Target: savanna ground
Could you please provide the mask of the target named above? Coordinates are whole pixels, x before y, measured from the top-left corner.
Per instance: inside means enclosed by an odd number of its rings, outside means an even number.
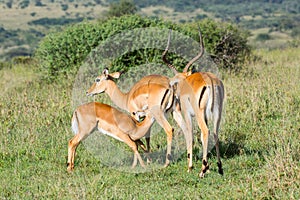
[[[145,173],[127,173],[110,168],[104,165],[85,149],[83,145],[78,148],[74,172],[70,174],[66,170],[67,143],[72,136],[70,125],[70,119],[72,114],[71,97],[73,82],[73,78],[65,79],[49,84],[40,80],[34,63],[25,65],[17,64],[9,68],[3,68],[0,72],[0,86],[2,90],[0,104],[1,112],[0,119],[1,125],[0,132],[0,199],[39,199],[43,198],[60,199],[197,199],[205,198],[210,199],[300,199],[300,193],[300,122],[300,67],[299,59],[300,49],[291,49],[268,51],[261,50],[255,53],[261,58],[249,64],[247,72],[237,75],[224,73],[222,78],[226,89],[226,110],[220,135],[223,165],[225,175],[221,176],[217,172],[216,160],[214,151],[210,154],[211,172],[203,179],[198,179],[198,173],[200,169],[200,160],[194,161],[195,167],[191,173],[186,173],[186,160],[183,154],[183,159],[173,162],[170,167]]]

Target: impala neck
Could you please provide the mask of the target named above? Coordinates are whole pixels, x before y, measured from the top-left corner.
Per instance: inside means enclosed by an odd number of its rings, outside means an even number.
[[[110,98],[116,105],[117,106],[122,109],[127,110],[128,110],[127,103],[127,97],[128,97],[127,93],[123,93],[118,87],[114,81],[110,80],[109,86],[106,92]]]
[[[152,117],[148,115],[142,122],[138,122],[135,120],[134,120],[136,124],[136,131],[130,134],[131,139],[136,140],[141,138],[144,137],[147,132],[150,128],[154,122],[154,120],[152,120]]]

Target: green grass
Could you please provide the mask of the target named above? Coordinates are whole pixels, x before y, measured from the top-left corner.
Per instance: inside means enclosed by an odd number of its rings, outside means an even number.
[[[0,71],[1,77],[9,75],[9,79],[1,78],[0,113],[0,194],[1,199],[39,199],[43,198],[60,199],[165,199],[199,199],[203,198],[214,199],[300,199],[300,163],[299,159],[300,153],[300,86],[299,81],[300,77],[299,58],[300,48],[271,51],[258,51],[257,54],[262,58],[257,61],[249,64],[247,73],[243,73],[238,75],[224,74],[223,79],[227,93],[225,118],[220,135],[223,165],[225,176],[220,176],[217,172],[216,161],[214,151],[210,154],[211,172],[203,179],[198,179],[198,173],[200,169],[200,160],[194,161],[195,169],[190,173],[186,173],[186,161],[184,157],[172,163],[170,167],[144,173],[128,173],[110,168],[104,165],[98,160],[81,144],[78,149],[75,164],[75,171],[69,175],[66,170],[67,144],[72,135],[70,128],[70,119],[73,111],[71,106],[72,80],[62,79],[60,83],[47,84],[39,79],[35,73],[35,69],[29,66],[15,66],[10,69],[5,68]]]

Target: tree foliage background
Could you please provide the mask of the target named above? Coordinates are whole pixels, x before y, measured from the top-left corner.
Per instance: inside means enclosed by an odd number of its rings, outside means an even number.
[[[52,79],[61,74],[67,75],[67,73],[76,71],[90,52],[94,49],[103,41],[115,35],[125,31],[140,28],[154,27],[164,29],[172,29],[190,37],[199,42],[198,29],[198,24],[200,25],[205,45],[206,51],[221,68],[235,71],[239,71],[243,65],[243,63],[249,56],[251,51],[247,43],[248,32],[242,30],[231,24],[220,23],[210,20],[204,20],[196,23],[184,24],[179,24],[155,18],[142,17],[137,15],[126,15],[121,17],[114,17],[104,21],[92,22],[83,22],[67,27],[62,31],[49,34],[42,40],[35,53],[35,57],[41,62],[42,69],[46,77]],[[126,53],[112,62],[111,66],[116,70],[127,71],[129,67],[151,62],[162,62],[161,57],[163,47],[160,49],[141,49]],[[169,59],[178,66],[182,66],[188,61],[171,54]],[[140,37],[141,42],[154,41],[150,36]],[[185,48],[189,48],[189,44],[184,44]],[[164,36],[163,40],[167,40],[167,36]],[[138,38],[131,38],[136,40]]]
[[[122,0],[119,2],[114,2],[110,3],[109,9],[107,13],[106,14],[107,17],[119,17],[125,15],[135,14],[137,11],[138,10],[135,4],[132,0]]]

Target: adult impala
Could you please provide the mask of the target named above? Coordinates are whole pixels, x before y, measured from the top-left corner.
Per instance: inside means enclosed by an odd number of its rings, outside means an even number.
[[[199,54],[189,61],[181,74],[175,68],[166,58],[170,42],[171,34],[171,29],[169,34],[167,46],[163,54],[162,59],[175,74],[175,76],[170,79],[170,85],[176,85],[176,95],[179,100],[188,131],[186,136],[191,137],[186,139],[189,144],[186,145],[191,148],[191,149],[188,149],[188,158],[190,163],[192,160],[192,116],[195,116],[199,127],[202,133],[201,138],[203,148],[202,169],[199,175],[203,177],[205,173],[209,168],[207,160],[208,139],[209,133],[208,124],[208,120],[213,121],[213,130],[217,155],[219,173],[223,174],[222,164],[220,158],[218,134],[220,123],[223,106],[224,96],[224,87],[222,81],[213,74],[208,72],[197,72],[192,74],[189,70],[189,67],[197,60],[203,56],[204,52],[204,47],[200,29],[199,28],[200,50]],[[192,162],[188,165],[192,167]]]
[[[132,168],[136,166],[138,160],[142,167],[146,167],[138,151],[137,145],[141,145],[143,147],[142,143],[139,139],[145,136],[148,131],[153,123],[153,120],[144,113],[137,112],[138,117],[144,118],[142,122],[139,122],[130,116],[106,104],[101,103],[97,102],[92,102],[80,106],[74,111],[72,119],[72,129],[75,135],[68,143],[68,165],[67,169],[70,173],[74,168],[74,161],[75,157],[76,149],[80,142],[83,140],[96,129],[103,133],[108,135],[125,143],[132,149],[134,153],[134,157],[132,165]]]
[[[94,83],[87,91],[87,95],[95,95],[101,93],[107,93],[110,98],[118,107],[127,111],[134,116],[137,111],[141,111],[145,109],[149,110],[149,117],[153,117],[159,124],[163,128],[167,135],[167,149],[165,166],[169,165],[171,158],[171,146],[173,133],[173,129],[167,120],[165,115],[168,110],[172,110],[174,118],[177,122],[179,124],[184,127],[183,123],[184,123],[179,110],[177,110],[173,103],[174,100],[173,91],[169,84],[169,80],[167,77],[159,75],[153,75],[145,76],[134,85],[128,93],[123,93],[118,87],[114,81],[115,78],[119,78],[120,74],[119,72],[109,73],[108,69],[104,69],[101,75],[96,78]],[[149,135],[150,133],[150,129],[147,135],[147,150],[150,151],[150,139]]]

